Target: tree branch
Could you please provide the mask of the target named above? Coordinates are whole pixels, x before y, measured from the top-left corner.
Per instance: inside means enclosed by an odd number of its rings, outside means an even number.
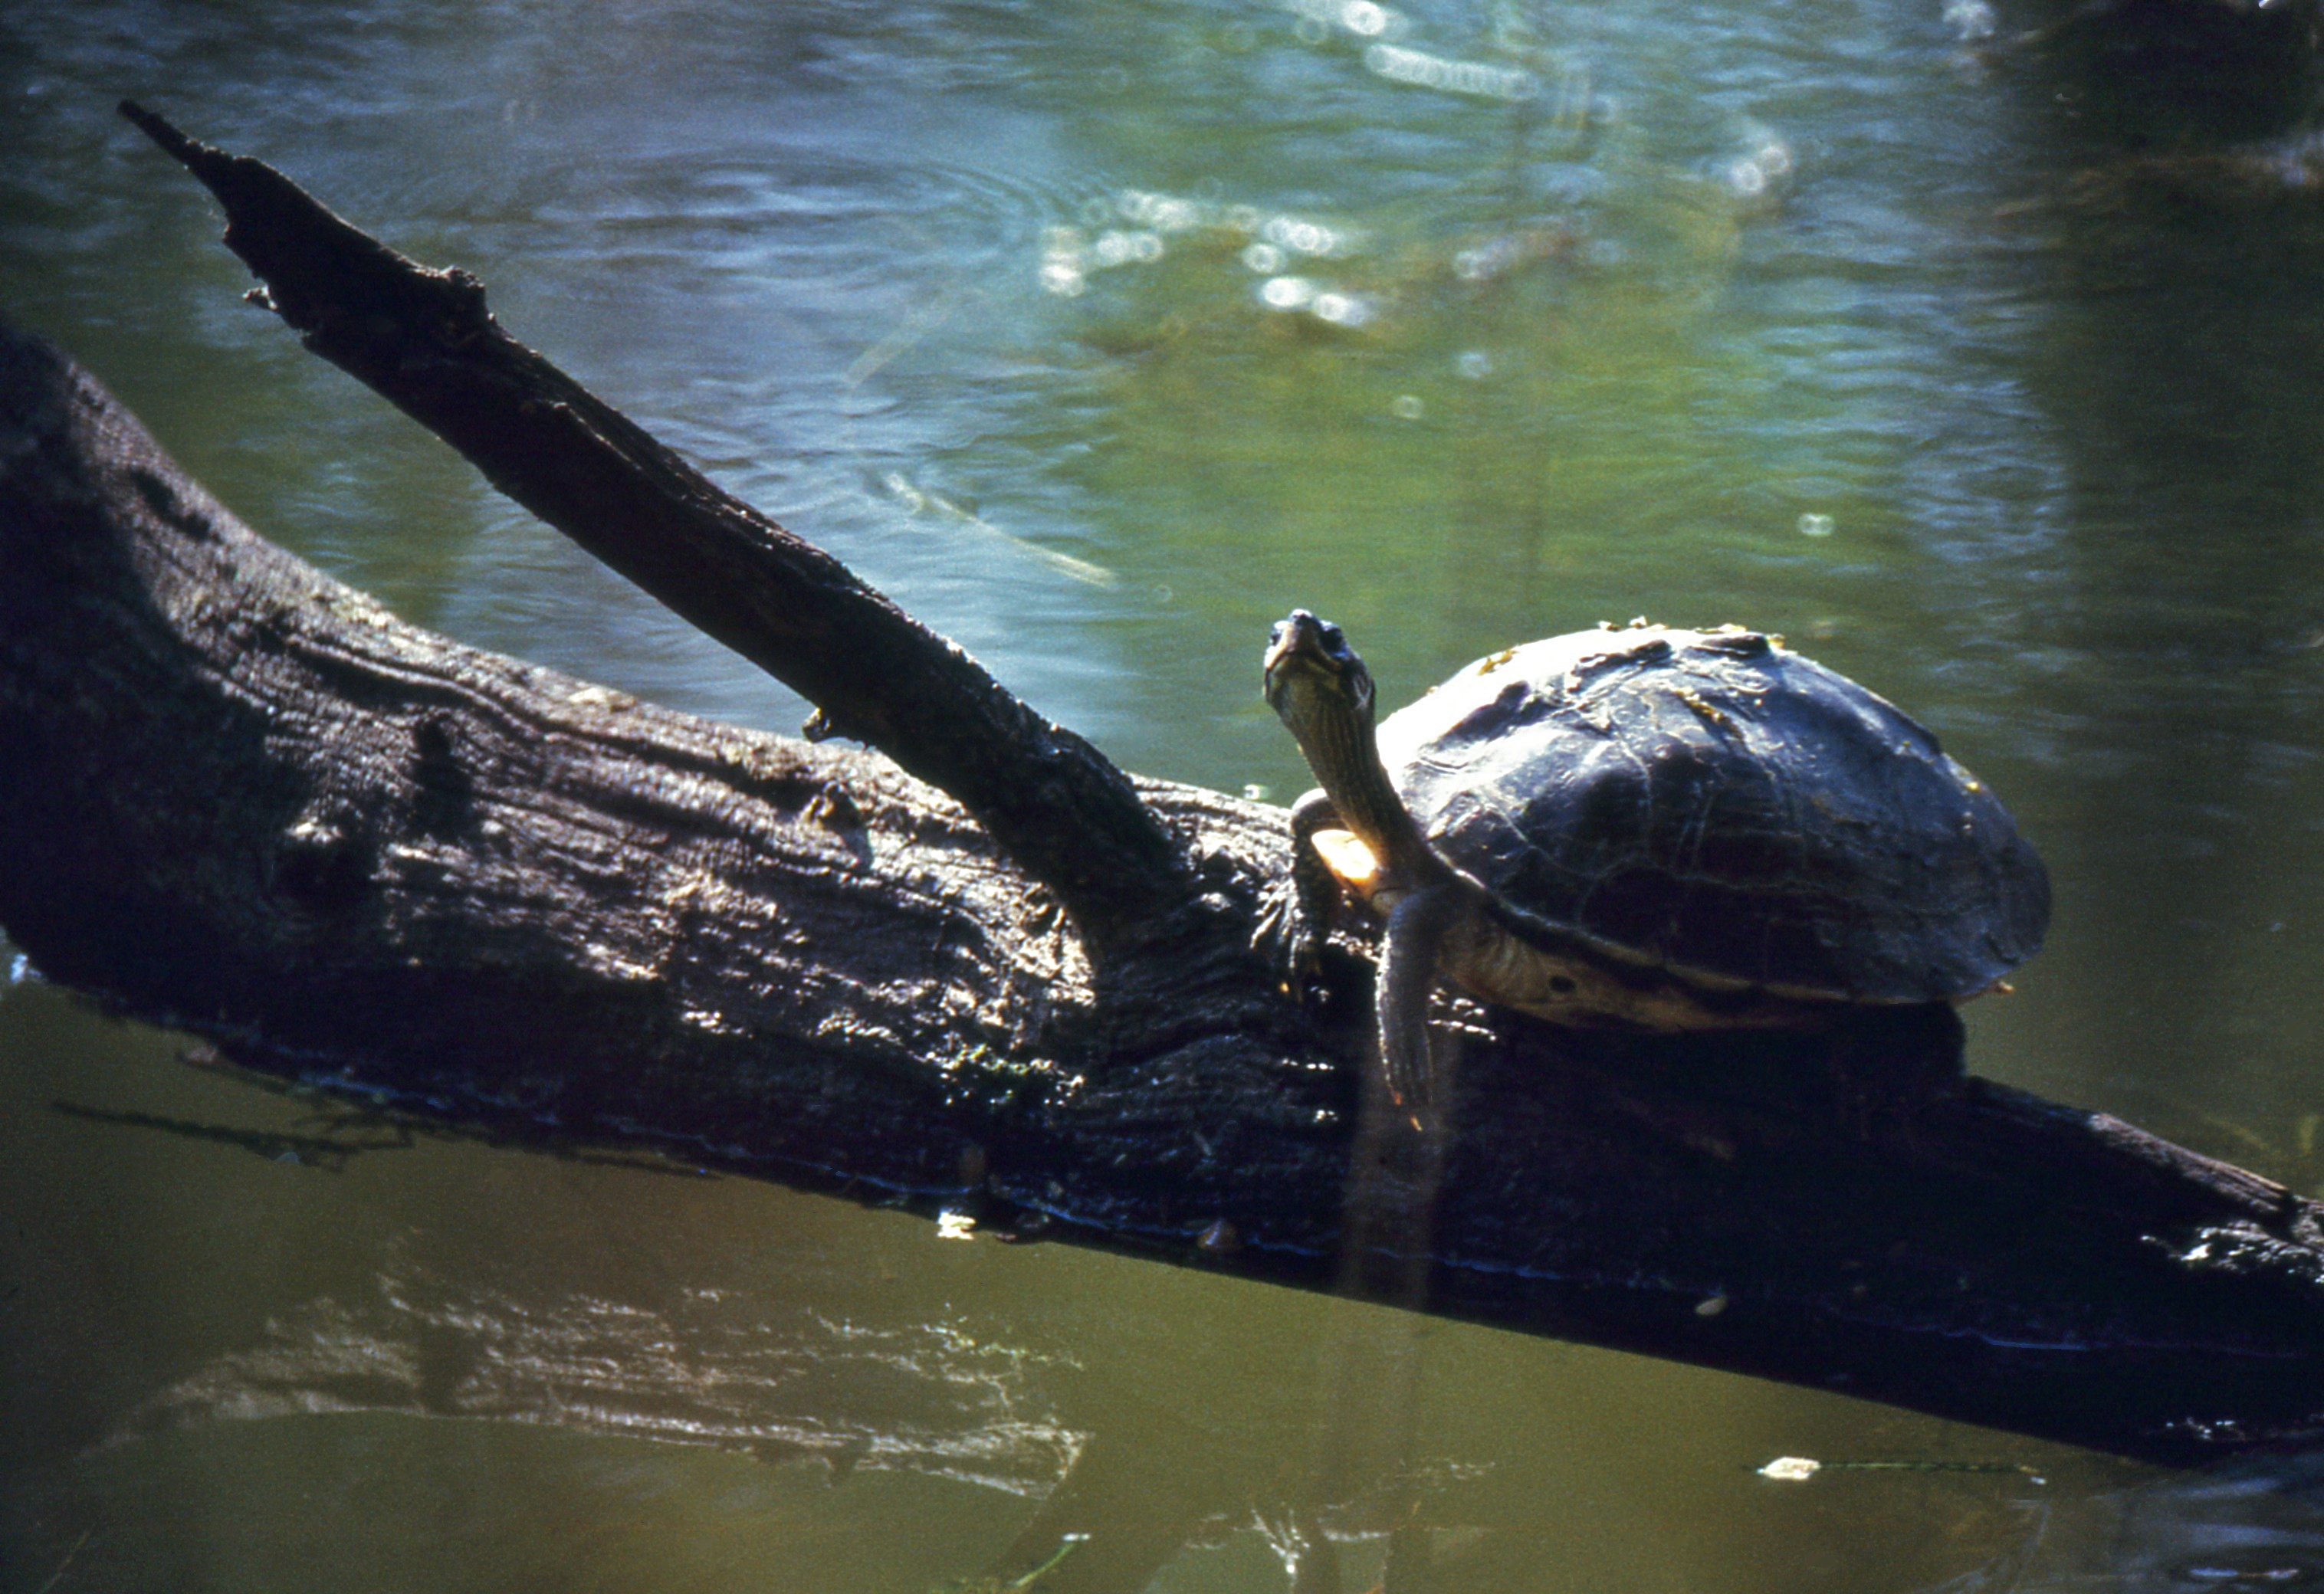
[[[1172,923],[1194,900],[1183,857],[1120,772],[1083,739],[1033,713],[957,647],[922,626],[835,560],[720,489],[689,465],[502,328],[486,310],[483,283],[464,272],[422,269],[337,217],[271,167],[193,141],[161,118],[126,100],[120,111],[196,175],[227,211],[226,244],[266,284],[264,299],[313,350],[375,390],[466,456],[494,485],[704,631],[802,693],[833,733],[863,742],[958,799],[1032,876],[1052,888],[1102,951]]]

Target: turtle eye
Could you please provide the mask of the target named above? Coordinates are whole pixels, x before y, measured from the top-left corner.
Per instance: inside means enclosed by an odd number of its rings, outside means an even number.
[[[1344,649],[1344,634],[1338,625],[1326,623],[1322,629],[1321,640],[1326,650],[1337,653]]]

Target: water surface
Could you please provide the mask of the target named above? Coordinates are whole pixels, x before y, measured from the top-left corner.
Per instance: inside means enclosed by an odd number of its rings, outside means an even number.
[[[494,497],[454,456],[249,308],[205,195],[108,109],[133,93],[200,136],[272,161],[399,248],[482,274],[503,321],[754,502],[833,551],[1130,769],[1289,799],[1304,775],[1254,680],[1268,622],[1299,603],[1347,624],[1393,703],[1508,641],[1632,616],[1773,629],[1921,715],[2013,806],[2057,878],[2052,949],[1970,1018],[1972,1067],[2317,1188],[2324,587],[2319,527],[2324,281],[2303,220],[2115,203],[2106,147],[1963,5],[186,5],[120,2],[0,12],[0,309],[66,344],[253,525],[424,624],[696,712],[788,730],[803,705]],[[2139,1493],[2123,1465],[1800,1391],[1059,1249],[938,1241],[923,1223],[735,1181],[427,1142],[346,1153],[302,1103],[180,1065],[176,1037],[110,1023],[30,979],[0,990],[5,1379],[0,1578],[21,1589],[918,1589],[983,1566],[1074,1465],[1093,1534],[1053,1576],[1116,1555],[1157,1589],[1280,1589],[1287,1545],[1328,1539],[1360,1589],[1399,1521],[1433,1535],[1448,1588],[1859,1590],[2096,1576],[2130,1521],[2211,1520],[2223,1495]],[[1777,1483],[1753,1470],[1778,1455],[1882,1463]]]

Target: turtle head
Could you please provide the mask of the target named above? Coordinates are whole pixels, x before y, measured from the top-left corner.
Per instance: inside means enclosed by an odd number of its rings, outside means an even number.
[[[1264,659],[1263,684],[1266,699],[1305,747],[1310,746],[1310,731],[1327,723],[1347,729],[1370,725],[1374,713],[1373,680],[1360,657],[1350,648],[1340,628],[1323,621],[1310,612],[1300,608],[1275,625]]]
[[[1375,691],[1370,675],[1341,631],[1305,610],[1296,610],[1275,627],[1264,660],[1264,695],[1296,740],[1346,831],[1410,889],[1443,867],[1434,862],[1380,760],[1375,734]]]

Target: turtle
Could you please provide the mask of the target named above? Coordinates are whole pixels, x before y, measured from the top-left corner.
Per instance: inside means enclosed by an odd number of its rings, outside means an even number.
[[[1479,659],[1376,727],[1372,677],[1339,628],[1302,608],[1275,626],[1264,659],[1264,691],[1321,784],[1294,806],[1292,889],[1277,943],[1290,980],[1304,982],[1345,892],[1383,922],[1376,995],[1381,1060],[1391,1096],[1418,1127],[1430,1122],[1428,1005],[1439,972],[1479,998],[1571,1027],[1672,1031],[1825,1026],[1854,1007],[1957,1002],[1987,990],[2041,947],[2051,909],[2048,873],[2006,807],[1925,729],[1874,692],[1787,648],[1779,637],[1732,625],[1687,631],[1637,622],[1532,641]]]

